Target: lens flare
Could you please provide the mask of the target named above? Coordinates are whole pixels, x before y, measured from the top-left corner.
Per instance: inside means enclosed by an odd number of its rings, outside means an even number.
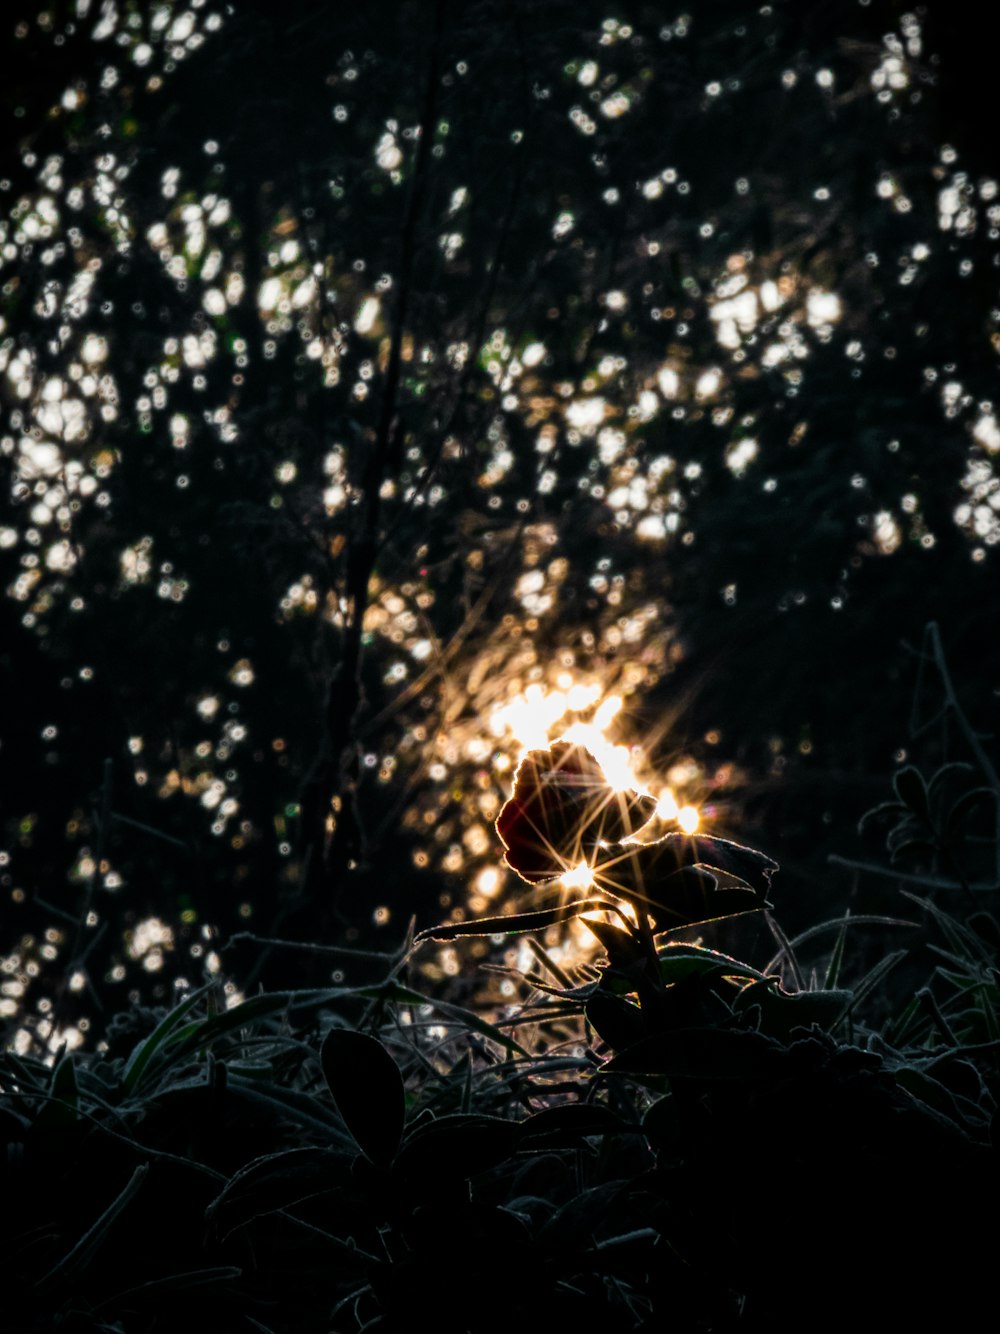
[[[690,805],[686,805],[677,810],[677,822],[683,832],[689,835],[694,834],[700,825],[700,815],[697,809]]]
[[[596,724],[577,722],[566,729],[555,739],[568,741],[585,746],[601,766],[609,785],[618,792],[630,789],[644,790],[644,786],[633,773],[630,750],[626,747],[612,744]]]
[[[640,752],[612,741],[608,734],[623,706],[623,698],[616,694],[603,696],[599,684],[576,682],[568,671],[562,671],[557,678],[558,689],[548,691],[538,682],[530,684],[518,695],[505,701],[492,712],[489,722],[490,733],[499,740],[511,735],[518,746],[519,761],[530,750],[547,748],[555,741],[567,741],[584,746],[600,764],[609,785],[617,792],[631,789],[648,793],[648,788],[634,770]],[[693,833],[700,825],[699,811],[691,805],[680,806],[672,788],[666,787],[660,792],[656,809],[657,819],[677,823],[684,833]],[[592,711],[589,722],[573,716]],[[496,768],[505,770],[509,765],[496,762]],[[579,867],[568,873],[573,876],[582,873]],[[574,881],[574,887],[588,887]]]
[[[594,883],[593,869],[586,862],[582,862],[561,876],[561,883],[567,888],[586,890],[592,887]]]
[[[668,788],[663,789],[658,800],[656,811],[656,816],[661,820],[676,820],[678,815],[678,805],[672,789]]]

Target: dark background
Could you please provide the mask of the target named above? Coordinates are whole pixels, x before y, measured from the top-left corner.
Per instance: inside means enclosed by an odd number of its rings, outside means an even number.
[[[4,1002],[7,1022],[54,1042],[59,1026],[223,966],[236,980],[305,981],[303,955],[214,952],[233,930],[380,947],[470,902],[469,886],[499,861],[492,821],[508,789],[519,740],[489,720],[532,683],[553,691],[562,675],[624,699],[612,736],[633,747],[641,778],[700,806],[705,830],[756,843],[783,863],[774,901],[789,931],[843,906],[882,907],[881,889],[828,864],[829,853],[859,854],[855,823],[904,760],[937,764],[949,743],[911,726],[933,716],[934,698],[914,695],[923,626],[936,621],[968,716],[988,735],[996,715],[998,228],[992,55],[969,5],[871,3],[628,5],[502,1],[335,6],[27,5],[2,37],[0,209],[0,504],[0,733]],[[742,296],[742,324],[724,325],[719,303]],[[514,890],[502,874],[494,907]]]

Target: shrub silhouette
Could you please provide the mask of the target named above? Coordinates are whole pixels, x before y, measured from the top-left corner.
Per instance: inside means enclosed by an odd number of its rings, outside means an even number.
[[[263,994],[226,1008],[214,982],[132,1027],[117,1023],[114,1051],[64,1054],[52,1068],[35,1056],[0,1056],[4,1192],[2,1279],[9,1328],[172,1331],[183,1321],[232,1332],[437,1328],[448,1333],[506,1331],[514,1320],[551,1324],[571,1318],[615,1332],[670,1324],[679,1331],[754,1331],[781,1321],[818,1330],[845,1321],[864,1299],[913,1320],[977,1310],[992,1276],[988,1231],[973,1221],[996,1191],[996,1156],[989,1143],[997,1079],[995,1042],[981,1040],[969,994],[992,985],[998,945],[982,912],[965,923],[929,907],[929,924],[946,934],[965,1011],[950,1005],[951,1039],[942,1045],[927,1026],[866,1027],[861,1005],[906,951],[891,952],[851,989],[837,986],[833,959],[824,985],[788,990],[771,971],[676,932],[735,932],[748,906],[769,917],[764,893],[777,864],[763,854],[717,838],[629,841],[648,803],[611,792],[591,754],[558,746],[528,755],[499,821],[510,863],[538,874],[545,845],[557,865],[589,848],[597,887],[588,897],[547,903],[554,886],[531,880],[540,909],[432,928],[421,939],[536,932],[581,914],[607,955],[574,980],[558,968],[530,979],[535,1001],[490,1018],[410,985],[414,945],[385,958],[379,983]],[[644,871],[626,876],[600,869],[640,858]],[[841,958],[851,918],[835,923]]]

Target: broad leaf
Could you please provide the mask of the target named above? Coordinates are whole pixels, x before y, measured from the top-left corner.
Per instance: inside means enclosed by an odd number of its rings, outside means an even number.
[[[635,1004],[602,990],[595,993],[588,1001],[585,1008],[585,1014],[588,1021],[604,1042],[613,1049],[620,1051],[632,1046],[646,1035],[646,1028],[643,1014]]]
[[[643,944],[630,933],[614,923],[583,917],[581,922],[598,940],[606,951],[610,965],[613,969],[626,970],[641,960],[644,954]]]
[[[437,1180],[443,1178],[467,1178],[502,1164],[517,1150],[518,1124],[502,1118],[468,1113],[458,1113],[440,1117],[426,1123],[408,1137],[399,1152],[394,1165],[394,1174],[405,1179]]]
[[[405,1118],[405,1096],[402,1076],[396,1063],[380,1041],[366,1034],[333,1028],[324,1039],[320,1054],[322,1069],[333,1098],[348,1129],[365,1156],[374,1164],[385,1165],[392,1160],[400,1144]]]
[[[846,990],[818,990],[789,993],[783,990],[775,979],[769,978],[749,984],[739,992],[732,1004],[734,1012],[744,1014],[756,1005],[760,1011],[760,1031],[772,1037],[783,1039],[788,1037],[793,1029],[810,1027],[815,1024],[824,1029],[829,1029],[837,1023],[852,1000],[853,992]]]
[[[929,823],[930,813],[927,787],[921,774],[914,766],[909,765],[896,772],[893,777],[893,786],[898,797],[922,822]]]
[[[775,1069],[775,1060],[784,1050],[779,1044],[756,1032],[713,1028],[676,1029],[648,1037],[613,1058],[602,1067],[603,1071],[642,1074],[661,1074],[672,1078],[722,1080],[760,1079]]]
[[[495,825],[506,850],[506,862],[529,884],[553,879],[582,860],[589,861],[600,844],[616,844],[639,830],[650,820],[656,808],[655,798],[633,791],[617,791],[609,785],[596,758],[581,745],[558,741],[546,750],[534,750],[525,755],[516,771],[513,795],[503,806]]]
[[[603,1104],[577,1102],[546,1108],[518,1124],[520,1145],[527,1148],[538,1147],[533,1142],[543,1138],[545,1148],[560,1146],[573,1146],[581,1137],[635,1131],[637,1127],[629,1124]]]
[[[256,1218],[294,1205],[337,1189],[350,1181],[350,1157],[328,1149],[308,1147],[270,1154],[254,1160],[234,1175],[208,1208],[205,1215],[223,1239],[233,1231],[248,1224]]]
[[[756,980],[762,979],[764,975],[754,968],[719,951],[696,945],[666,945],[659,949],[657,955],[661,980],[666,984],[676,983],[694,975],[704,975],[713,973]]]
[[[778,865],[764,854],[723,839],[672,834],[651,844],[625,844],[610,850],[606,859],[594,867],[595,884],[637,905],[652,917],[655,930],[661,931],[764,908],[771,875]],[[720,875],[731,883],[719,884]]]
[[[996,803],[997,795],[991,788],[977,787],[967,792],[957,799],[944,818],[942,841],[946,844],[951,844],[962,831],[967,819],[976,809],[984,806],[986,802]]]

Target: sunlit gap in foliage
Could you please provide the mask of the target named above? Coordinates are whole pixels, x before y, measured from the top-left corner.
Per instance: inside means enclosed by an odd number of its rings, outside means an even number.
[[[639,747],[629,747],[612,741],[610,734],[623,705],[622,697],[612,694],[603,698],[600,684],[576,682],[569,672],[562,672],[557,679],[557,689],[547,691],[540,683],[531,683],[523,693],[497,706],[490,717],[490,731],[499,739],[511,734],[519,748],[518,761],[530,750],[547,748],[554,741],[563,740],[585,746],[600,764],[610,786],[617,792],[631,789],[657,796],[656,821],[675,823],[684,833],[693,834],[700,825],[700,813],[694,805],[679,803],[672,788],[665,786],[654,792],[641,774],[644,757]],[[561,882],[566,887],[584,891],[594,883],[591,868],[584,862],[562,875]]]
[[[562,671],[555,677],[555,689],[533,681],[519,693],[495,705],[489,717],[489,729],[502,745],[514,748],[518,764],[531,750],[544,750],[560,740],[584,746],[597,759],[614,794],[631,790],[657,797],[652,819],[635,841],[662,837],[668,825],[692,835],[702,823],[697,806],[679,802],[673,788],[646,778],[643,748],[620,744],[612,737],[624,703],[621,694],[605,693],[599,682],[578,680],[570,671]],[[549,929],[541,939],[549,962],[579,980],[584,977],[600,947],[595,935],[587,929],[586,920],[606,919],[606,911],[596,910]],[[593,866],[583,858],[554,881],[569,902],[598,887]],[[506,962],[513,970],[529,977],[537,967],[537,959],[529,943],[525,940],[507,951]],[[502,881],[494,867],[482,869],[474,882],[478,903],[469,904],[478,911],[499,889]],[[636,908],[623,898],[620,909],[635,920]],[[605,880],[600,887],[606,892],[610,887]]]

